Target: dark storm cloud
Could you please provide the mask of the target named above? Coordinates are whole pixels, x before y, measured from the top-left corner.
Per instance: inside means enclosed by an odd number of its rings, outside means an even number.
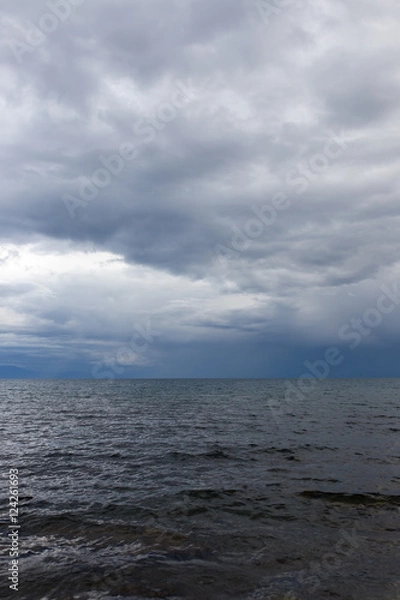
[[[236,334],[247,347],[272,344],[303,343],[336,336],[335,328],[358,306],[369,306],[383,281],[396,279],[399,231],[398,178],[399,171],[397,33],[393,19],[400,12],[397,3],[386,0],[383,10],[371,1],[283,3],[268,22],[253,1],[233,3],[229,0],[119,1],[3,1],[1,60],[2,94],[0,99],[2,203],[0,264],[9,269],[7,283],[2,284],[2,332],[12,331],[19,339],[5,338],[5,343],[31,349],[40,347],[40,357],[69,341],[68,362],[88,362],[123,336],[133,294],[136,314],[151,313],[164,336],[165,348],[181,343],[204,344],[214,336],[222,343]],[[146,272],[148,283],[130,288],[129,277],[118,274],[115,290],[109,289],[98,257],[75,274],[69,262],[86,254],[103,256],[107,268],[124,269],[134,278]],[[28,253],[32,251],[47,271],[36,272]],[[278,194],[288,206],[270,211]],[[159,305],[145,299],[157,296],[155,281],[160,280]],[[85,284],[85,277],[94,277],[96,294]],[[18,258],[15,245],[32,245]],[[120,262],[113,265],[109,253],[114,253]],[[65,259],[59,275],[55,264]],[[12,259],[17,274],[13,283]]]

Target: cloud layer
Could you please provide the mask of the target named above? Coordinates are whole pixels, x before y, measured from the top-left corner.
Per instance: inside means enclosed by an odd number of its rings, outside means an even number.
[[[398,255],[399,225],[399,130],[398,3],[386,0],[378,5],[371,0],[288,2],[209,0],[64,0],[5,2],[2,6],[0,61],[2,88],[0,99],[2,201],[0,262],[1,292],[0,308],[1,364],[22,368],[38,376],[91,376],[111,370],[115,376],[296,376],[306,359],[316,357],[329,345],[345,346],[339,328],[377,304],[382,284],[393,286],[400,278]],[[349,354],[337,374],[396,374],[395,350],[400,329],[396,309],[363,339],[363,346]]]

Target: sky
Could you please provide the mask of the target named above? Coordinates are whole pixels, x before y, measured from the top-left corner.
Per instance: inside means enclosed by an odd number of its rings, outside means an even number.
[[[400,376],[400,139],[399,2],[388,0],[178,0],[2,0],[0,24],[0,174],[0,377],[74,378],[187,377],[371,377]]]

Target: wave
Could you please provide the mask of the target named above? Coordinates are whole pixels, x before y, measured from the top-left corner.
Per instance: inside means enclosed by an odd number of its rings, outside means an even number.
[[[316,490],[306,490],[299,493],[299,496],[310,499],[320,499],[335,503],[355,505],[374,506],[387,506],[391,505],[396,506],[400,506],[400,496],[396,495],[387,495],[376,493],[341,493],[327,492]]]

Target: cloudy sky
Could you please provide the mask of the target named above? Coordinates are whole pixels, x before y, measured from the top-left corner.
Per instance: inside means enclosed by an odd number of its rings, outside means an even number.
[[[395,0],[156,0],[2,0],[0,26],[1,114],[0,376],[71,377],[297,377],[334,345],[341,356],[329,369],[329,376],[400,376],[400,210],[399,3]]]

